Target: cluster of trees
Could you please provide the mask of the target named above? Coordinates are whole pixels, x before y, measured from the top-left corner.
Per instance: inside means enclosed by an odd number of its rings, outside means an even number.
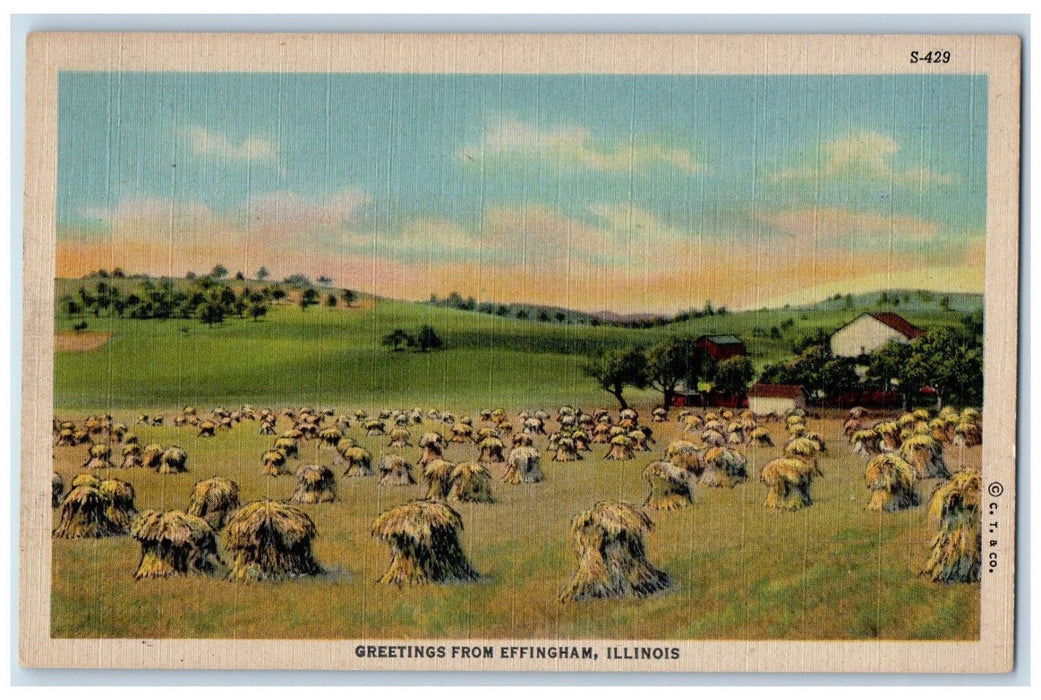
[[[431,325],[425,324],[414,334],[398,327],[383,337],[381,341],[382,345],[389,348],[393,351],[400,351],[406,348],[414,349],[423,352],[444,348],[444,341]]]
[[[938,404],[981,405],[983,381],[983,314],[981,310],[962,318],[961,327],[942,326],[933,328],[909,343],[890,342],[864,358],[837,357],[832,354],[829,333],[821,329],[797,345],[797,354],[792,358],[765,366],[758,379],[767,384],[802,384],[810,399],[822,399],[842,393],[867,390],[900,391],[905,406],[913,405],[923,387],[933,388]],[[868,366],[863,378],[857,372],[857,365]]]
[[[134,291],[124,292],[120,286],[102,279],[90,286],[80,286],[76,293],[63,297],[60,302],[63,312],[73,317],[86,314],[115,316],[121,318],[146,319],[196,319],[209,325],[222,322],[229,317],[250,318],[257,320],[267,314],[270,304],[286,297],[286,292],[277,286],[265,286],[256,290],[245,287],[237,292],[225,282],[208,276],[196,278],[188,288],[178,288],[171,279],[144,279]]]
[[[754,368],[747,357],[734,357],[717,363],[701,348],[695,345],[693,337],[670,336],[649,347],[635,346],[605,350],[590,358],[583,369],[606,391],[616,398],[623,409],[628,406],[624,393],[627,387],[640,389],[652,388],[662,393],[662,405],[667,408],[671,406],[679,386],[695,387],[701,382],[710,382],[717,391],[733,393],[743,392],[754,377]]]
[[[288,299],[289,295],[284,286],[300,289],[299,304],[303,310],[322,303],[322,297],[306,276],[293,274],[281,283],[244,284],[236,290],[227,280],[228,270],[218,263],[208,274],[201,276],[189,271],[186,275],[187,285],[178,285],[170,278],[153,279],[146,276],[129,276],[120,268],[92,272],[87,278],[97,282],[81,285],[74,294],[65,295],[58,303],[62,311],[72,317],[87,315],[139,319],[196,319],[208,325],[218,324],[231,317],[259,319],[267,314],[271,305]],[[357,299],[357,293],[347,288],[336,292],[328,292],[324,299],[325,306],[334,307],[341,302],[350,308]],[[140,283],[131,291],[125,291],[128,283],[111,280],[140,279]],[[270,276],[265,267],[261,267],[256,278],[262,281]],[[85,330],[87,321],[80,321],[75,327]],[[235,280],[245,280],[240,272],[235,275]]]
[[[904,395],[905,405],[909,405],[922,387],[928,386],[936,392],[937,405],[949,404],[981,406],[983,397],[983,314],[980,310],[963,318],[961,327],[944,326],[931,329],[908,344],[890,342],[871,355],[865,381],[880,388],[895,389]]]

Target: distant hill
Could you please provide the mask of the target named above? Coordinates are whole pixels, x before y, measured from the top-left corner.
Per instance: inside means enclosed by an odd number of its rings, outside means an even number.
[[[917,290],[896,289],[866,293],[847,295],[836,295],[816,303],[790,307],[799,310],[825,310],[829,311],[853,308],[860,309],[869,309],[873,307],[879,310],[917,312],[943,309],[943,300],[947,299],[947,310],[966,313],[983,308],[984,300],[983,294],[959,293],[946,293]]]

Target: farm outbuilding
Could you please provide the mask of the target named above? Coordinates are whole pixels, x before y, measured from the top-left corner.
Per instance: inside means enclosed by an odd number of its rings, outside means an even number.
[[[763,384],[758,382],[747,391],[748,407],[753,413],[761,415],[772,413],[779,415],[794,409],[804,409],[806,405],[806,396],[802,385]]]
[[[891,340],[902,343],[907,343],[924,334],[923,330],[915,326],[899,315],[891,312],[863,313],[831,335],[831,349],[834,356],[841,357],[859,357],[873,352]]]
[[[701,348],[714,360],[718,362],[734,357],[747,355],[747,348],[741,339],[733,335],[706,335],[698,337],[695,341],[695,345]]]

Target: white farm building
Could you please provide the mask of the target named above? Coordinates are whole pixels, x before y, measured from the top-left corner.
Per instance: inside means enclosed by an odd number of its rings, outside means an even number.
[[[756,383],[747,391],[748,403],[748,408],[757,415],[765,415],[769,414],[782,415],[789,411],[806,408],[806,395],[801,385],[780,385]]]
[[[863,313],[846,325],[836,331],[831,337],[831,350],[835,357],[859,357],[873,352],[891,340],[902,343],[907,343],[924,334],[923,330],[915,326],[899,315],[891,312]]]

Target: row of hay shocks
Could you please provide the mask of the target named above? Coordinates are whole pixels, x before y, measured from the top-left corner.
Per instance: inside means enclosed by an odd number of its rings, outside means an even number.
[[[921,573],[940,583],[980,581],[981,555],[980,470],[968,467],[951,475],[943,455],[945,443],[959,449],[959,467],[964,449],[982,444],[982,422],[979,410],[968,408],[960,412],[946,406],[934,419],[924,408],[903,414],[895,421],[883,421],[866,428],[866,410],[853,408],[844,427],[854,453],[868,459],[865,482],[872,495],[868,505],[869,510],[887,513],[916,507],[920,502],[917,484],[935,478],[939,484],[932,496],[927,517],[939,526],[931,545],[930,555]]]
[[[477,576],[459,548],[456,528],[462,528],[459,516],[449,507],[437,501],[458,490],[461,474],[469,473],[478,493],[490,499],[487,471],[479,463],[450,464],[441,459],[441,436],[434,434],[424,453],[429,500],[411,502],[380,515],[374,526],[374,534],[390,544],[393,553],[392,568],[381,580],[398,584],[425,581],[471,580]],[[646,595],[669,586],[667,577],[648,563],[643,552],[642,532],[651,528],[650,519],[628,504],[603,502],[575,518],[572,529],[580,563],[578,572],[561,599],[569,600],[626,595]],[[975,481],[975,521],[972,516],[972,472],[967,472],[936,493],[931,510],[941,522],[941,531],[933,545],[933,554],[926,568],[935,580],[952,581],[979,573],[978,527],[978,475]],[[700,461],[707,485],[731,485],[747,477],[740,454],[716,444],[700,459],[682,444],[670,456],[687,465],[685,470],[671,462],[655,462],[644,471],[652,489],[645,506],[666,509],[685,506],[690,497],[690,476]],[[789,416],[787,428],[793,437],[785,449],[785,457],[764,466],[762,478],[769,488],[766,505],[789,510],[810,505],[809,485],[814,475],[820,475],[815,456],[824,442],[806,430],[800,415]],[[298,488],[293,499],[302,502],[321,502],[323,493],[331,491],[332,474],[327,468],[304,464],[298,472]],[[975,522],[977,545],[973,561],[972,536],[965,528]],[[410,465],[405,464],[403,483],[413,483]],[[435,549],[444,555],[445,562],[432,561]],[[256,578],[268,575],[256,573],[238,578]],[[380,470],[392,474],[402,469]],[[757,444],[768,444],[768,436]]]

